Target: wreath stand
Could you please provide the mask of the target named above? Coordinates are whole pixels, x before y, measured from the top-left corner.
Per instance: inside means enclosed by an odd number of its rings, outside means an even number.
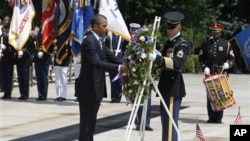
[[[151,60],[150,67],[148,74],[148,79],[144,80],[141,88],[139,88],[140,92],[139,95],[136,96],[134,102],[130,116],[129,121],[127,125],[126,131],[125,133],[126,141],[129,141],[133,126],[135,120],[139,107],[141,104],[141,102],[144,90],[144,86],[150,83],[147,82],[151,82],[156,91],[159,96],[162,103],[167,113],[173,124],[175,130],[176,130],[178,138],[178,141],[180,141],[180,133],[178,128],[170,113],[166,104],[157,86],[154,81],[153,76],[152,78],[151,72],[153,63]],[[139,135],[141,141],[144,141],[145,131],[146,118],[146,114],[148,103],[148,97],[145,99],[144,100],[142,114],[141,120],[140,131]],[[151,36],[153,37],[156,27],[159,28],[161,18],[157,16],[155,16],[153,27],[152,35]],[[156,37],[154,40],[154,51],[156,48]]]

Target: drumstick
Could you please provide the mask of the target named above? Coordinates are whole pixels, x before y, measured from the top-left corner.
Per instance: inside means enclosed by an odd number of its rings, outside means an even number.
[[[222,69],[220,73],[221,74],[222,74],[224,70],[223,66],[222,65]],[[228,59],[227,61],[224,63],[228,63]]]
[[[222,74],[224,70],[223,66],[222,69],[220,73],[221,74]]]

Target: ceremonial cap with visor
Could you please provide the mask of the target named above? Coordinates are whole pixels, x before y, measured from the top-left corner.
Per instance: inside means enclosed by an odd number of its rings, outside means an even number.
[[[164,17],[166,20],[166,21],[165,25],[166,29],[174,29],[177,25],[181,23],[181,22],[184,18],[184,15],[182,13],[175,11],[171,11],[173,12],[167,12],[164,16]]]

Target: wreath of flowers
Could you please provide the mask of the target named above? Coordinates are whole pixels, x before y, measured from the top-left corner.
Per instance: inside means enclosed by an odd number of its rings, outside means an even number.
[[[134,36],[132,36],[132,42],[129,43],[126,49],[124,56],[127,64],[128,64],[129,68],[128,70],[128,74],[124,75],[123,78],[123,93],[127,99],[129,104],[130,103],[134,103],[133,102],[137,95],[140,95],[142,89],[144,88],[143,94],[142,98],[143,100],[148,97],[148,90],[154,90],[154,88],[149,79],[149,73],[150,69],[151,69],[151,74],[152,77],[155,81],[159,79],[159,75],[160,71],[154,63],[153,62],[152,69],[150,68],[150,67],[151,62],[149,58],[149,54],[154,51],[154,39],[157,39],[157,36],[160,36],[160,33],[156,31],[154,37],[151,36],[152,32],[152,29],[144,27],[141,28],[135,31]],[[146,84],[144,84],[144,81],[146,81]]]

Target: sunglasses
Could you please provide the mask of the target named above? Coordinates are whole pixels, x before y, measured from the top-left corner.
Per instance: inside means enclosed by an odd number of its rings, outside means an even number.
[[[176,28],[177,26],[178,25],[165,24],[165,28],[169,30],[172,30]]]

